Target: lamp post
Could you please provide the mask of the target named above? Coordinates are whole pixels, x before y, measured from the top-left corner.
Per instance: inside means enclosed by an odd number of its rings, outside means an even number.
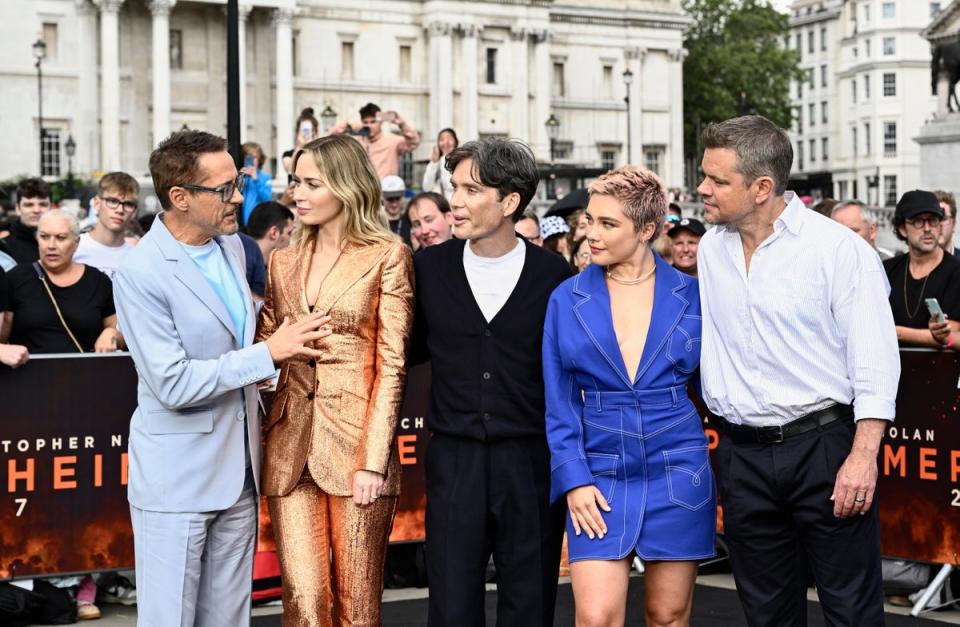
[[[552,113],[551,113],[545,124],[547,134],[550,144],[550,161],[551,173],[548,179],[547,194],[548,198],[556,198],[555,187],[555,173],[553,172],[556,158],[556,142],[559,136],[560,122],[558,118]]]
[[[46,43],[41,39],[39,39],[32,44],[32,51],[37,72],[38,90],[38,115],[39,137],[39,164],[40,168],[38,174],[43,176],[43,142],[45,134],[43,124],[42,93],[42,62],[44,61],[46,53]]]
[[[74,188],[73,183],[72,160],[75,154],[76,148],[76,144],[71,134],[69,134],[64,146],[65,151],[68,158],[67,189],[67,197],[72,197]]]
[[[337,113],[330,105],[326,105],[320,116],[324,132],[325,134],[336,121]]]
[[[627,122],[627,162],[632,164],[632,141],[631,118],[630,93],[630,87],[633,81],[633,73],[628,67],[622,74],[623,80],[625,87],[625,94],[624,101],[626,106]]]

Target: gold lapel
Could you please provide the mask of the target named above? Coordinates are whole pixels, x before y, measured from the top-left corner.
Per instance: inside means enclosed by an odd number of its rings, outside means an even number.
[[[377,262],[389,251],[389,244],[359,244],[348,241],[339,257],[321,284],[315,308],[316,311],[328,312],[340,297],[358,281],[373,269]],[[306,291],[306,282],[313,255],[313,249],[311,245],[299,270],[301,310],[305,314],[309,313]]]

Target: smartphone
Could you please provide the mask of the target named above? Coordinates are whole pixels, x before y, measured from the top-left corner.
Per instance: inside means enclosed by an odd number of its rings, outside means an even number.
[[[305,139],[309,139],[313,133],[313,129],[312,125],[308,122],[309,123],[302,124],[300,128],[300,132],[301,136]]]
[[[937,322],[941,323],[945,321],[945,315],[936,298],[927,298],[925,301],[926,306],[932,317],[936,317]]]
[[[246,155],[244,159],[244,166],[247,167],[254,167],[255,165],[255,160],[254,156],[250,155]]]

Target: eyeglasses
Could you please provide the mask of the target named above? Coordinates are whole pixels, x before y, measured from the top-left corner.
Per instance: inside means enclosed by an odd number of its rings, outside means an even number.
[[[131,213],[136,211],[138,207],[138,203],[136,200],[126,201],[122,201],[118,198],[106,196],[99,196],[104,206],[111,210],[116,210],[122,206],[124,211]]]
[[[576,255],[578,259],[585,260],[589,260],[591,256],[591,252],[581,252]]]
[[[520,237],[531,243],[536,243],[540,238],[540,234],[538,233],[537,235],[533,236],[525,236],[518,232],[515,232],[516,236]]]
[[[929,225],[929,227],[934,228],[939,227],[942,223],[942,218],[938,216],[931,216],[929,217],[917,217],[906,220],[906,223],[917,229],[922,229]]]
[[[248,177],[244,174],[240,174],[235,180],[215,188],[197,185],[187,184],[176,185],[179,187],[193,191],[216,193],[220,195],[220,198],[223,203],[229,203],[231,200],[235,191],[243,188]]]

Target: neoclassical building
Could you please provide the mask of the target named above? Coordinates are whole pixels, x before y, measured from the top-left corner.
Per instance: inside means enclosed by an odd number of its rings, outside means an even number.
[[[528,140],[540,160],[570,167],[605,168],[631,160],[657,170],[670,186],[683,186],[682,95],[683,30],[688,22],[677,0],[240,0],[241,106],[243,140],[259,141],[272,159],[293,145],[295,121],[302,107],[313,106],[317,116],[328,107],[340,116],[355,119],[360,106],[370,101],[400,112],[425,138],[412,159],[426,160],[439,128],[454,126],[462,140],[497,135]],[[158,139],[183,126],[226,133],[226,0],[8,0],[0,31],[5,53],[0,68],[0,133],[9,149],[0,153],[0,179],[38,171],[42,159],[45,176],[67,174],[66,139],[74,139],[73,172],[85,176],[119,168],[145,178],[149,153]],[[41,156],[37,72],[31,46],[39,37],[47,46],[41,66],[44,139]],[[552,146],[545,123],[552,114],[560,123]]]

